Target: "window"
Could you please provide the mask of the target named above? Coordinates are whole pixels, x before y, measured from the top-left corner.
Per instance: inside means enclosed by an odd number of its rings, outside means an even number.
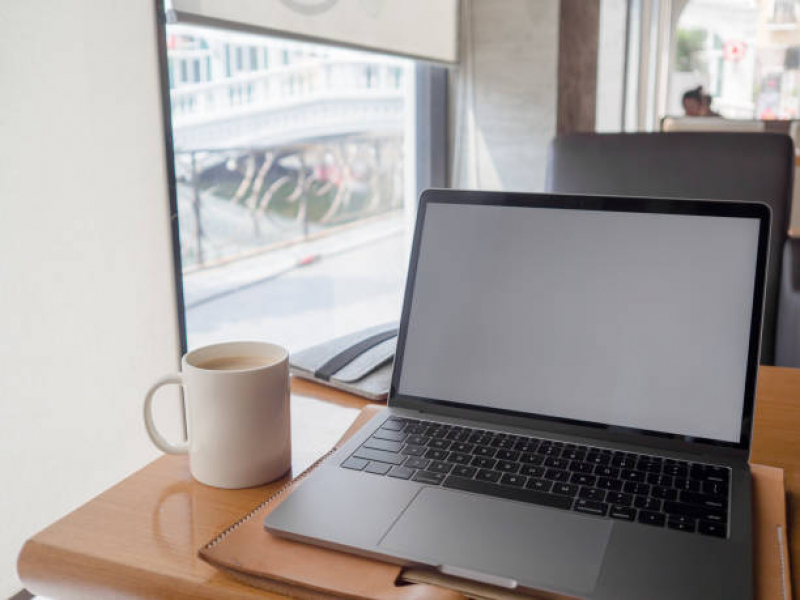
[[[800,14],[796,0],[738,0],[722,3],[711,0],[689,0],[676,18],[677,26],[674,32],[674,59],[671,64],[667,105],[667,114],[680,115],[684,112],[681,100],[683,93],[700,85],[710,97],[712,111],[728,118],[749,119],[795,119],[799,113],[798,83],[800,78],[800,31],[797,27]]]
[[[413,106],[416,65],[413,61],[336,47],[171,23],[166,34],[194,36],[206,46],[210,80],[203,85],[170,90],[173,148],[185,322],[188,348],[229,339],[265,339],[297,350],[345,333],[399,319],[412,218],[416,200]],[[170,61],[177,50],[168,47]],[[230,68],[232,51],[236,69]],[[283,58],[271,63],[268,56]]]

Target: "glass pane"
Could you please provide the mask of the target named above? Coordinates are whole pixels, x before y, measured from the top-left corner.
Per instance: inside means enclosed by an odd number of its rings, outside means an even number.
[[[407,258],[409,222],[415,199],[406,193],[415,158],[408,151],[413,130],[410,114],[414,62],[368,53],[274,38],[177,25],[168,26],[170,60],[183,56],[210,61],[209,80],[198,83],[181,81],[171,92],[172,121],[186,325],[189,348],[230,339],[261,339],[281,343],[294,351],[362,328],[398,319]]]
[[[727,0],[689,0],[680,12],[674,33],[673,58],[667,109],[671,115],[710,116],[718,115],[738,119],[792,119],[798,117],[798,72],[800,68],[800,11],[795,0]],[[685,106],[682,96],[690,91]]]

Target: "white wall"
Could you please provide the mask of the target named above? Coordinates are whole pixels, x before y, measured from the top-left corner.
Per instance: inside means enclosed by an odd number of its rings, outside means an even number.
[[[519,191],[542,191],[544,187],[548,146],[556,131],[556,115],[559,15],[560,2],[553,0],[463,0],[461,7],[460,42],[460,64],[453,80],[451,109],[453,128],[453,187]]]
[[[19,590],[15,562],[22,543],[29,536],[156,456],[144,433],[141,417],[142,394],[154,378],[177,367],[178,345],[173,288],[166,177],[158,82],[154,4],[152,0],[72,0],[68,2],[20,0],[0,3],[0,336],[0,577],[0,598]]]

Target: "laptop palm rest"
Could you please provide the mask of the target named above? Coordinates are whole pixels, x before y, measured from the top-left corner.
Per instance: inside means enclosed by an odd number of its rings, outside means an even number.
[[[409,556],[426,557],[426,561],[445,571],[475,572],[503,579],[529,587],[584,594],[594,590],[614,522],[562,511],[438,488],[424,488],[387,532],[379,543],[380,547]]]

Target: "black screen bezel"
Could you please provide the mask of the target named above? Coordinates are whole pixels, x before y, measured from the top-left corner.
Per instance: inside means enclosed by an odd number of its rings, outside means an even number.
[[[560,431],[565,426],[577,433],[581,433],[648,443],[659,440],[670,446],[685,448],[727,449],[750,451],[762,322],[771,213],[769,206],[764,203],[601,196],[569,194],[544,194],[430,189],[424,191],[420,197],[406,283],[388,404],[392,406],[415,410],[458,409],[500,418],[517,420],[520,426],[535,424],[540,427],[552,424]],[[571,419],[409,395],[399,393],[408,322],[412,305],[417,266],[427,206],[432,203],[566,209],[597,211],[716,216],[753,219],[759,219],[758,253],[754,277],[754,292],[740,437],[738,442],[733,442]]]

